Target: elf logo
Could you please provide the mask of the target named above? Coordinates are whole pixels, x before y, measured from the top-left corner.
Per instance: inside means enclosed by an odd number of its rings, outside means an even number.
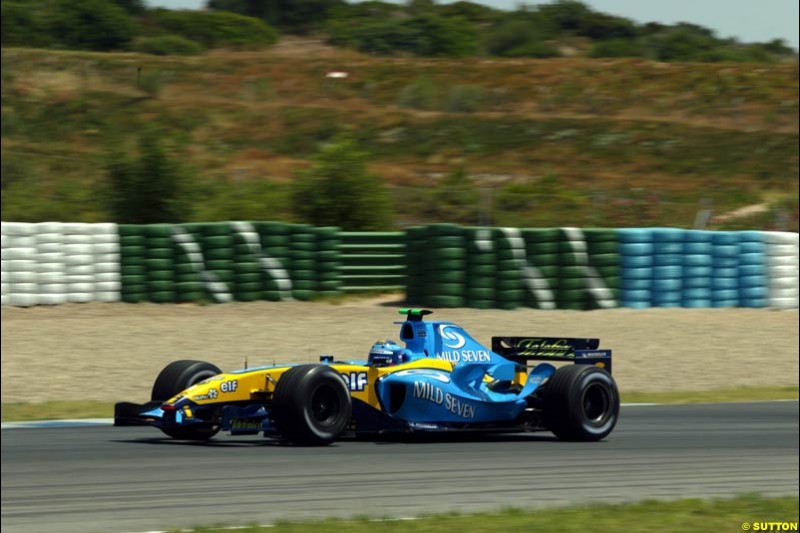
[[[350,374],[345,373],[341,374],[342,378],[351,391],[363,391],[366,387],[368,381],[366,372],[355,372]]]
[[[238,380],[231,380],[233,381],[228,381],[221,383],[220,388],[221,392],[226,393],[230,393],[235,392],[238,388]]]

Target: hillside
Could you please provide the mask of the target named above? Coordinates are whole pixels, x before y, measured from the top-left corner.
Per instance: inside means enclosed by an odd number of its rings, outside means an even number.
[[[99,196],[111,148],[130,152],[145,126],[156,126],[178,160],[188,168],[197,195],[192,220],[292,218],[285,201],[293,174],[307,166],[319,143],[345,131],[371,154],[370,167],[392,188],[397,225],[433,220],[477,223],[479,202],[492,203],[491,223],[509,225],[690,225],[703,197],[717,214],[764,202],[768,211],[730,218],[719,227],[772,227],[777,211],[788,209],[791,228],[797,229],[798,167],[798,64],[661,63],[638,59],[466,59],[378,58],[327,46],[313,39],[284,38],[276,47],[261,51],[214,51],[195,57],[160,57],[130,53],[100,53],[4,48],[2,54],[2,219],[36,221],[50,218],[95,221],[107,218]],[[326,78],[328,71],[347,72],[346,79]]]

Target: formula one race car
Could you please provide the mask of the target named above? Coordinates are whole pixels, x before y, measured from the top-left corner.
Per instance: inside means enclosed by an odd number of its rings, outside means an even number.
[[[491,350],[475,341],[464,329],[452,323],[422,320],[431,310],[403,309],[400,336],[406,347],[387,340],[374,344],[366,361],[334,361],[332,356],[322,356],[320,364],[262,366],[224,373],[210,363],[188,360],[174,361],[161,371],[152,389],[152,401],[144,404],[122,403],[115,404],[115,426],[151,424],[175,439],[207,440],[223,429],[235,435],[263,433],[303,445],[327,445],[349,431],[361,436],[375,436],[395,432],[435,432],[477,430],[503,432],[550,431],[563,440],[594,441],[607,437],[617,423],[620,403],[617,387],[611,375],[611,350],[598,350],[598,339],[531,337],[493,337]],[[557,368],[546,362],[528,369],[528,360],[568,361],[574,363]]]

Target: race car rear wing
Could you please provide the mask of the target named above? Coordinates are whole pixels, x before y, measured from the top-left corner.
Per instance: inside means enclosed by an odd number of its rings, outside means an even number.
[[[578,364],[592,364],[603,368],[611,374],[612,350],[599,350],[599,339],[583,338],[541,337],[492,337],[492,351],[514,362],[524,363],[530,360],[563,361],[569,361]]]

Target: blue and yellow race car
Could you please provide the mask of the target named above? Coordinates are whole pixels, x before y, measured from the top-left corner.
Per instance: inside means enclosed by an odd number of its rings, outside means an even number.
[[[277,365],[248,368],[224,373],[211,363],[189,360],[175,361],[163,369],[154,383],[150,403],[140,404],[123,402],[115,404],[115,426],[150,424],[175,439],[206,440],[223,430],[235,435],[256,434],[281,438],[300,445],[328,445],[350,431],[361,437],[396,433],[469,431],[505,432],[550,431],[563,440],[593,441],[605,438],[615,427],[619,414],[619,392],[611,374],[611,351],[598,349],[599,339],[540,337],[492,337],[491,349],[475,341],[464,329],[454,323],[423,320],[430,310],[402,309],[405,320],[399,323],[402,346],[389,340],[374,343],[366,360],[341,361],[322,355],[319,364]],[[550,363],[559,361],[575,363],[557,368]],[[529,361],[545,361],[530,367]]]

